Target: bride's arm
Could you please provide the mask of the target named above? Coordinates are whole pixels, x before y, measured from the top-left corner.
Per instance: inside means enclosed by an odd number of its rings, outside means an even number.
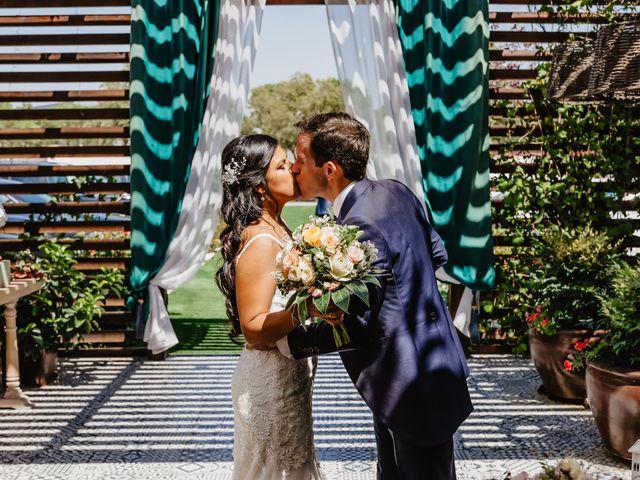
[[[241,327],[247,344],[254,347],[263,348],[275,347],[277,340],[287,334],[296,324],[288,311],[269,312],[276,288],[276,282],[272,275],[276,268],[276,256],[280,250],[279,245],[269,238],[259,238],[242,255],[236,267],[236,299]]]

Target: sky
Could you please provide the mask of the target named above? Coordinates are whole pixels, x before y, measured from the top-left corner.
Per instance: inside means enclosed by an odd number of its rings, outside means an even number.
[[[260,41],[256,55],[252,85],[254,87],[289,79],[297,72],[309,73],[314,79],[337,77],[336,67],[332,49],[325,6],[268,6],[264,12]]]

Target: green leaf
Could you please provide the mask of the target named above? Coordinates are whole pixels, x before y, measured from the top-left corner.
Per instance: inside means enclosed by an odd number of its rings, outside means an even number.
[[[361,281],[365,283],[369,283],[375,285],[379,287],[381,287],[381,284],[379,280],[375,277],[371,275],[366,275],[368,276],[363,277]]]
[[[296,294],[291,295],[289,298],[285,307],[285,310],[289,310],[296,301],[298,294],[298,292],[296,292]]]
[[[361,281],[353,282],[345,285],[346,288],[358,297],[369,307],[369,294],[367,286]]]
[[[304,296],[300,296],[296,301],[298,316],[299,320],[303,325],[308,316],[308,312],[306,302],[309,295],[305,294]]]
[[[345,288],[341,288],[331,293],[331,298],[335,305],[343,311],[348,313],[349,299],[350,301],[349,291]]]
[[[313,303],[318,310],[322,313],[325,314],[327,310],[328,306],[330,302],[331,296],[329,292],[325,293],[321,296],[321,297],[313,299]]]

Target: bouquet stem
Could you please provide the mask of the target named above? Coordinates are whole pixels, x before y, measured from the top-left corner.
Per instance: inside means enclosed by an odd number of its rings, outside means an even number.
[[[337,325],[332,324],[333,330],[333,334],[336,347],[340,348],[344,345],[350,342],[350,339],[346,328],[342,322]]]

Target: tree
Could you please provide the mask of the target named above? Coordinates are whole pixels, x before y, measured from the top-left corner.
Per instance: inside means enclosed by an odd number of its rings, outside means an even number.
[[[262,133],[275,137],[285,149],[293,149],[298,131],[295,125],[300,121],[317,113],[344,111],[344,106],[339,81],[333,78],[314,81],[309,74],[296,73],[290,80],[258,87],[252,90],[249,102],[249,109],[250,113],[244,120],[241,134]]]

